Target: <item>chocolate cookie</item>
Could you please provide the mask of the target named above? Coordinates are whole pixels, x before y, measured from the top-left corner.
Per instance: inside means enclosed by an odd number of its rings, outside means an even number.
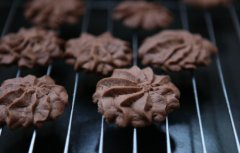
[[[173,18],[170,12],[163,6],[158,3],[142,1],[137,2],[131,1],[127,1],[120,3],[115,9],[113,13],[113,18],[119,20],[123,20],[124,25],[131,28],[142,28],[148,30],[150,30],[158,28],[164,28],[168,26],[172,23],[173,19]]]
[[[142,61],[143,65],[151,65],[157,68],[160,68],[167,71],[179,71],[184,70],[195,69],[199,66],[204,66],[208,65],[211,61],[211,55],[215,54],[218,50],[212,43],[207,40],[196,34],[192,34],[186,31],[180,30],[166,30],[168,31],[161,32],[157,34],[146,39],[141,46],[139,50],[139,56]]]
[[[190,5],[198,7],[207,8],[213,7],[226,5],[231,3],[233,0],[184,0],[184,2]]]
[[[75,24],[79,21],[80,15],[81,17],[84,13],[85,8],[81,0],[32,0],[27,4],[25,12],[25,17],[30,20],[30,21],[36,25],[41,26],[53,28],[57,28],[63,24]]]
[[[55,32],[37,28],[25,29],[23,28],[17,33],[8,34],[0,39],[0,64],[6,65],[16,63],[14,62],[18,63],[18,66],[23,67],[31,68],[37,65],[45,66],[52,62],[52,59],[55,58],[61,57],[63,54],[62,48],[63,46],[63,42],[58,36]]]
[[[115,38],[109,33],[108,32],[98,36],[94,36],[86,33],[82,34],[79,38],[73,39],[68,41],[66,45],[66,53],[65,51],[66,62],[70,64],[74,65],[75,70],[79,70],[81,69],[89,71],[92,71],[106,75],[110,73],[116,68],[125,67],[131,64],[131,50],[128,43],[122,40]]]
[[[179,107],[179,101],[180,93],[176,86],[171,82],[169,77],[165,75],[155,75],[151,68],[146,68],[142,70],[135,66],[129,69],[115,69],[111,77],[105,78],[99,81],[96,88],[96,91],[93,96],[93,101],[98,104],[98,108],[99,112],[103,114],[104,118],[111,123],[115,123],[121,127],[125,127],[131,125],[134,127],[144,127],[149,125],[153,122],[159,122],[163,121],[168,113]]]
[[[7,124],[8,128],[30,127],[28,126],[40,127],[44,122],[55,119],[62,114],[68,102],[68,95],[64,87],[55,84],[55,82],[48,76],[44,76],[40,78],[36,78],[35,76],[29,75],[28,76],[20,78],[9,79],[3,82],[0,88],[0,124],[2,125]]]

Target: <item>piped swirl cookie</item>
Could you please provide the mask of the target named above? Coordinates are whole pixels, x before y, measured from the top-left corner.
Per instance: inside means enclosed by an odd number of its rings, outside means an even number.
[[[206,66],[210,64],[211,60],[211,56],[217,52],[218,50],[212,43],[197,34],[192,34],[186,31],[182,30],[168,30],[159,33],[146,39],[141,46],[139,50],[139,57],[141,60],[143,65],[150,65],[154,67],[162,69],[166,71],[173,71],[190,70],[195,69],[200,66]]]
[[[37,65],[44,66],[46,66],[50,64],[55,58],[59,58],[63,56],[63,51],[64,41],[59,38],[57,33],[53,31],[49,30],[45,30],[40,28],[33,28],[27,29],[23,28],[17,33],[12,33],[5,36],[0,39],[0,64],[4,65],[8,65],[12,64],[17,63],[19,67],[23,67],[32,68]]]
[[[113,18],[117,20],[122,20],[124,25],[131,28],[142,28],[146,30],[150,30],[160,28],[165,28],[169,26],[172,22],[173,18],[170,12],[165,7],[158,3],[142,1],[136,1],[138,2],[132,1],[126,1],[121,3],[114,9],[113,14]]]
[[[179,107],[179,101],[180,93],[176,86],[172,83],[169,77],[165,75],[155,75],[151,68],[140,69],[134,65],[131,69],[115,69],[111,77],[105,78],[101,80],[97,83],[96,91],[93,96],[93,100],[98,106],[98,110],[104,117],[107,121],[111,123],[115,123],[121,127],[131,126],[136,127],[143,127],[148,126],[154,122],[159,122],[163,121],[168,113]]]
[[[85,12],[85,8],[81,0],[32,0],[27,3],[25,11],[25,17],[31,21],[31,22],[37,26],[41,26],[55,29],[60,27],[61,25],[66,24],[76,24],[84,13]]]
[[[10,128],[16,128],[33,126],[36,127],[40,127],[44,122],[55,119],[63,113],[65,108],[68,103],[68,95],[64,87],[55,84],[54,80],[52,80],[49,76],[45,76],[38,78],[37,77],[30,75],[23,77],[5,80],[0,87],[0,125],[6,125]]]
[[[99,36],[94,36],[90,34],[85,33],[83,34],[78,38],[69,40],[66,45],[66,50],[65,54],[66,62],[72,65],[74,65],[75,70],[81,70],[79,69],[86,70],[86,71],[99,73],[105,75],[107,75],[112,72],[115,68],[119,68],[126,67],[131,64],[132,57],[131,50],[128,43],[127,42],[114,37],[108,32],[105,33]]]

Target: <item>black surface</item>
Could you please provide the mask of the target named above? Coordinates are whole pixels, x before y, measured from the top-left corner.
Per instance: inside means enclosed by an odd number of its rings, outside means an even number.
[[[237,152],[229,117],[215,61],[209,67],[197,69],[196,75],[200,106],[207,150],[210,153],[235,153]],[[91,97],[95,89],[95,85],[100,78],[93,74],[86,74],[80,71],[80,76],[78,92],[74,112],[69,152],[74,153],[95,153],[98,151],[100,131],[101,117],[97,112],[97,108],[92,102]],[[220,49],[220,56],[229,97],[238,134],[239,136],[240,122],[239,118],[240,114],[240,80],[240,70],[239,66],[240,62],[240,42],[228,11],[226,8],[220,8],[212,11],[214,27],[217,40],[217,44]],[[181,108],[169,115],[171,142],[173,152],[180,153],[202,153],[202,147],[198,121],[197,117],[190,72],[183,72],[179,73],[171,73],[172,80],[181,89]],[[51,76],[55,79],[57,83],[63,85],[67,88],[69,95],[69,105],[64,113],[60,118],[53,122],[45,124],[44,127],[37,131],[37,137],[34,150],[35,153],[59,153],[63,152],[70,112],[74,82],[75,73],[72,67],[59,60],[53,64],[53,70]],[[165,122],[161,125],[156,125],[138,130],[138,149],[139,153],[166,153],[166,145]],[[121,129],[109,124],[105,124],[104,137],[104,153],[132,153],[132,128]],[[21,129],[12,131],[4,127],[0,140],[0,153],[25,153],[28,151],[33,129]],[[102,2],[100,6],[96,2],[91,12],[88,31],[94,34],[101,34],[107,30],[107,10],[103,7],[107,5],[115,6],[108,2]],[[199,33],[208,38],[208,34],[202,10],[188,9],[189,16],[190,30],[195,33]],[[23,15],[23,7],[20,5],[8,32],[15,32],[21,27],[30,27],[31,25],[25,19]],[[113,21],[113,34],[117,37],[127,40],[131,42],[133,31],[123,26],[120,22]],[[59,30],[63,38],[67,39],[76,37],[80,34],[81,28],[81,24],[73,26],[65,26]],[[170,29],[178,29],[182,28],[178,3],[172,2],[165,3],[173,12],[176,19]],[[0,66],[0,82],[6,79],[15,77],[17,70],[17,66],[7,67]],[[1,10],[0,29],[2,31],[5,19],[10,8],[10,2],[5,2],[0,5]],[[22,76],[29,74],[40,76],[46,73],[47,68],[39,67],[29,70],[23,70]],[[137,30],[140,42],[147,36],[157,32],[157,31],[144,32]],[[240,10],[237,9],[239,15]]]

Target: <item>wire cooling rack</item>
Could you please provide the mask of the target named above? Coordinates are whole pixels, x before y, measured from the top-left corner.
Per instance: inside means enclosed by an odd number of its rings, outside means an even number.
[[[60,84],[64,85],[67,89],[70,96],[70,103],[64,114],[56,121],[46,124],[42,129],[23,129],[11,131],[4,126],[0,131],[0,153],[17,153],[21,152],[35,153],[42,152],[46,153],[50,152],[77,153],[146,153],[165,152],[170,153],[174,152],[195,153],[240,153],[239,139],[240,111],[239,79],[240,73],[238,66],[239,62],[240,33],[239,14],[238,4],[209,11],[189,8],[180,2],[170,1],[162,1],[162,3],[172,10],[176,20],[170,29],[184,29],[195,33],[199,33],[208,38],[219,47],[219,52],[213,60],[213,62],[208,68],[201,68],[194,72],[182,72],[178,74],[170,73],[173,80],[181,90],[182,94],[181,101],[181,108],[167,117],[164,123],[141,129],[131,128],[120,129],[105,122],[101,115],[97,113],[97,108],[91,101],[91,96],[95,89],[96,82],[101,78],[95,75],[76,72],[62,61],[57,61],[45,68],[39,67],[29,70],[20,70],[16,66],[0,68],[0,81],[9,78],[24,76],[28,74],[34,74],[38,76],[45,75],[50,75]],[[83,32],[89,32],[97,35],[106,31],[110,31],[117,37],[127,40],[132,43],[133,55],[133,65],[141,65],[137,58],[137,50],[144,38],[159,31],[144,32],[139,30],[135,31],[126,28],[119,21],[112,21],[111,16],[112,8],[119,2],[115,1],[87,1],[87,7],[86,12],[80,24],[72,27],[64,27],[59,30],[63,38],[67,39],[76,37]],[[24,1],[14,0],[0,2],[1,12],[0,10],[1,20],[0,28],[2,36],[10,32],[14,32],[23,27],[28,27],[32,26],[23,18]],[[159,73],[157,69],[155,73]]]

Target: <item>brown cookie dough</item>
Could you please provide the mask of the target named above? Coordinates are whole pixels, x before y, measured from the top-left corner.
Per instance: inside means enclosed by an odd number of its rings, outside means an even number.
[[[127,66],[131,64],[131,50],[128,43],[122,40],[118,39],[114,37],[109,33],[108,32],[98,36],[94,36],[86,33],[82,34],[79,38],[73,39],[68,41],[66,45],[66,53],[65,51],[66,62],[70,64],[74,65],[75,70],[79,70],[81,69],[86,70],[91,72],[92,71],[106,75],[110,73],[116,68],[126,67]]]
[[[44,122],[55,119],[63,113],[66,106],[68,102],[68,95],[64,87],[55,84],[55,82],[48,76],[44,76],[40,78],[36,78],[35,76],[29,75],[28,76],[19,78],[9,79],[3,82],[0,88],[0,124],[2,125],[6,124],[9,128],[30,127],[28,126],[40,127]]]
[[[179,71],[184,70],[195,69],[199,66],[204,66],[208,65],[211,61],[211,55],[215,54],[218,50],[212,43],[207,40],[196,34],[192,34],[186,31],[182,30],[166,30],[168,31],[161,32],[157,34],[146,39],[141,46],[139,50],[139,56],[142,61],[143,65],[150,65],[157,68],[160,68],[167,71]]]
[[[113,18],[119,20],[123,20],[124,25],[131,28],[142,28],[148,30],[150,30],[158,28],[163,28],[167,27],[172,23],[173,19],[173,18],[170,12],[163,6],[158,3],[142,1],[137,2],[131,1],[127,1],[120,3],[115,9],[113,13]]]
[[[63,54],[62,48],[63,46],[63,42],[54,31],[48,31],[40,28],[36,28],[26,29],[23,28],[17,33],[8,34],[0,39],[0,64],[5,65],[16,63],[18,63],[19,68],[20,67],[24,67],[31,68],[35,66],[36,65],[46,66],[52,62],[53,58],[57,58],[62,56]]]
[[[119,127],[124,127],[132,125],[134,127],[144,127],[149,125],[154,122],[159,122],[163,121],[168,113],[179,107],[179,101],[180,93],[176,86],[171,82],[169,77],[165,75],[155,75],[151,68],[146,68],[142,70],[135,66],[129,69],[115,69],[111,77],[105,78],[99,81],[97,85],[95,94],[93,96],[93,101],[98,104],[98,108],[99,112],[103,114],[104,118],[111,123],[116,123]]]
[[[25,12],[25,17],[30,20],[30,21],[36,25],[41,26],[53,28],[57,28],[63,24],[76,24],[84,13],[85,8],[81,0],[32,0],[27,4]]]
[[[232,3],[233,0],[184,0],[185,3],[196,7],[207,8],[219,6],[222,6]]]

